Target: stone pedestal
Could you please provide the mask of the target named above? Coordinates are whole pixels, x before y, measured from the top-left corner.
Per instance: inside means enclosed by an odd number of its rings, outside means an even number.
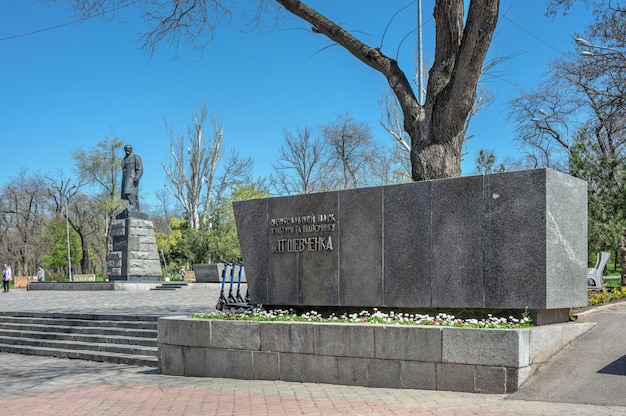
[[[221,280],[221,275],[219,265],[216,263],[205,263],[203,264],[194,264],[193,269],[195,273],[196,283],[219,283]]]
[[[110,281],[124,281],[147,282],[160,281],[162,275],[157,246],[153,228],[153,223],[147,219],[147,215],[142,213],[131,213],[125,211],[113,221],[111,229],[111,237],[109,243],[109,255],[107,259],[107,270]]]
[[[285,197],[233,202],[242,255],[246,266],[251,304],[310,307],[433,309],[530,310],[534,315],[535,323],[561,322],[568,319],[568,308],[587,306],[587,184],[582,180],[548,169],[513,172]]]
[[[217,283],[221,282],[224,267],[224,263],[206,263],[202,264],[194,264],[193,269],[195,273],[195,279],[196,283]],[[241,283],[246,283],[245,267],[242,271]],[[236,266],[234,282],[238,281],[239,266]],[[230,281],[231,276],[229,267],[227,278],[227,281]]]

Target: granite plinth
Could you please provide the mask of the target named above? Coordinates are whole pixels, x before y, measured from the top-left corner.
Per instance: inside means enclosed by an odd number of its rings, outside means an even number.
[[[586,305],[587,231],[587,187],[584,181],[550,169],[538,169],[334,192],[235,202],[234,207],[242,254],[246,266],[250,299],[255,304],[289,306],[498,309],[531,309],[544,324],[565,315],[562,310]]]
[[[111,235],[109,243],[109,254],[107,258],[107,269],[109,280],[113,281],[146,282],[160,281],[162,275],[160,261],[152,222],[137,216],[142,213],[124,211],[123,217],[113,220],[111,226]]]

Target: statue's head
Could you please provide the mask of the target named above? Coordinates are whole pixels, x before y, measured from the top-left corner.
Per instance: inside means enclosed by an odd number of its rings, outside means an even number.
[[[132,153],[132,146],[130,145],[126,145],[125,147],[124,145],[124,150],[127,155],[128,155]]]

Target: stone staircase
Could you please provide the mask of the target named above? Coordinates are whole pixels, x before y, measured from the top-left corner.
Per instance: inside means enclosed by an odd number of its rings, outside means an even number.
[[[0,352],[15,353],[87,360],[103,362],[128,364],[154,367],[158,367],[157,330],[157,316],[118,315],[73,313],[58,313],[0,312]]]

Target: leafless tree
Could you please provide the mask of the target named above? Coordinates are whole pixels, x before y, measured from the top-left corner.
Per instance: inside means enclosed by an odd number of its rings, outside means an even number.
[[[515,138],[531,168],[543,167],[556,168],[568,172],[569,133],[567,122],[562,118],[571,113],[572,108],[568,103],[565,96],[565,91],[554,84],[554,80],[542,85],[533,90],[520,92],[518,96],[509,101],[509,119],[514,123],[516,134]]]
[[[170,143],[170,160],[168,165],[161,164],[169,181],[165,186],[167,190],[178,202],[182,207],[188,219],[190,228],[199,229],[202,223],[210,225],[210,216],[215,205],[222,197],[228,188],[249,178],[252,167],[252,159],[241,159],[237,153],[233,152],[224,160],[223,147],[224,130],[218,120],[212,119],[213,135],[207,139],[205,135],[204,125],[207,115],[207,108],[204,104],[192,117],[192,123],[189,127],[187,139],[181,134],[176,134],[166,125]]]
[[[389,185],[393,184],[406,183],[411,181],[410,170],[410,154],[405,151],[393,143],[390,145],[386,143],[382,144],[378,144],[376,152],[379,156],[375,158],[371,167],[371,177],[370,181],[371,185]]]
[[[42,237],[44,232],[47,215],[45,184],[44,180],[38,173],[30,174],[24,170],[15,177],[11,178],[7,184],[0,190],[0,212],[3,218],[0,222],[1,246],[1,252],[6,262],[12,263],[15,275],[23,275],[34,274],[37,265],[46,249]]]
[[[411,152],[411,138],[404,129],[403,113],[398,100],[391,90],[386,90],[379,98],[379,104],[382,114],[380,120],[380,124],[394,139],[398,149],[410,156]],[[483,84],[478,86],[478,91],[472,109],[467,115],[463,130],[463,135],[465,135],[472,119],[481,109],[491,104],[494,100],[494,96]],[[488,73],[496,66],[500,63],[511,58],[512,56],[494,59],[487,63],[483,69],[481,77]],[[470,139],[470,137],[465,137],[464,142]],[[410,172],[410,163],[408,168]]]
[[[313,130],[305,126],[303,129],[297,128],[295,132],[285,132],[285,143],[280,147],[278,159],[273,168],[275,173],[270,180],[273,188],[281,195],[304,194],[320,190],[323,158],[325,154],[325,143],[314,135]]]
[[[435,53],[427,87],[425,104],[420,106],[411,84],[396,60],[382,51],[380,47],[369,45],[356,37],[356,32],[351,32],[303,2],[296,0],[259,0],[256,16],[279,5],[287,12],[306,21],[313,33],[326,37],[349,52],[356,58],[385,77],[398,101],[403,115],[403,128],[411,139],[412,179],[419,180],[460,176],[462,145],[465,135],[465,122],[475,103],[476,91],[483,63],[497,23],[500,0],[471,0],[465,16],[465,0],[436,0],[433,14],[435,21]],[[217,25],[232,14],[229,0],[181,0],[169,2],[158,0],[145,0],[142,4],[144,15],[152,26],[144,38],[146,48],[151,52],[159,43],[167,42],[177,45],[188,40],[197,45],[209,42]],[[72,0],[73,5],[84,17],[138,3],[131,0]]]
[[[55,214],[64,218],[67,214],[67,223],[79,238],[81,251],[80,264],[81,273],[89,273],[95,270],[102,274],[106,270],[107,246],[105,238],[106,227],[102,217],[101,204],[99,200],[81,192],[79,187],[72,185],[70,181],[60,181],[62,188],[53,188],[48,190],[52,200]],[[92,264],[92,253],[98,260],[97,264]],[[77,255],[73,254],[72,259],[78,259]]]
[[[513,113],[517,112],[518,136],[522,141],[544,152],[548,161],[554,156],[561,161],[567,155],[567,167],[572,174],[587,181],[588,185],[589,237],[590,250],[611,249],[615,243],[615,238],[626,226],[626,27],[626,3],[621,0],[597,0],[592,2],[594,9],[594,22],[586,28],[584,35],[574,34],[573,50],[551,64],[552,70],[544,84],[533,91],[525,92],[513,102]],[[560,10],[566,10],[573,2],[569,0],[551,0],[549,12],[555,14]],[[531,140],[533,134],[544,141]]]
[[[336,121],[321,127],[321,133],[327,146],[327,155],[324,169],[326,173],[325,178],[326,186],[332,189],[349,189],[368,184],[371,180],[372,167],[375,163],[378,152],[369,126],[362,122],[356,122],[351,115],[346,113],[338,117]]]

